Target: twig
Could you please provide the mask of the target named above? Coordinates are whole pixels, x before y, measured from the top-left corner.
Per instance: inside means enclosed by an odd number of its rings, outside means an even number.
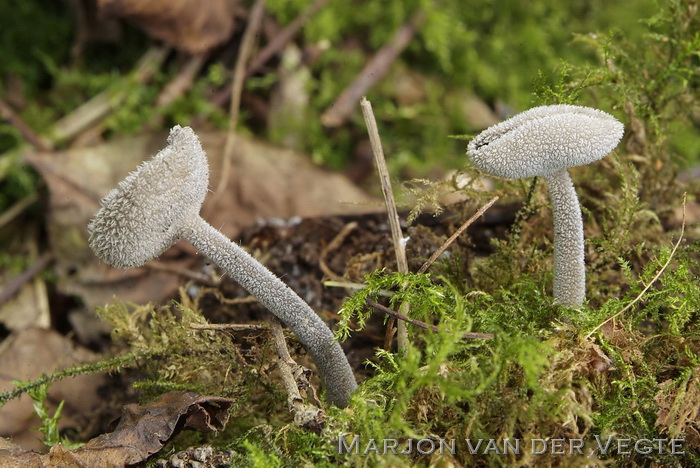
[[[396,257],[398,271],[405,274],[409,272],[405,249],[405,241],[401,230],[399,217],[395,203],[388,169],[382,147],[379,132],[370,101],[363,97],[361,103],[362,112],[366,124],[380,179],[381,186],[385,201]],[[397,339],[399,352],[405,351],[408,343],[407,331],[404,322],[397,322]],[[406,303],[401,306],[402,312],[407,313],[409,305]],[[388,331],[393,329],[393,320],[387,326]]]
[[[30,266],[21,273],[21,274],[9,281],[0,293],[0,305],[4,304],[18,292],[20,288],[34,277],[54,259],[52,252],[45,252]]]
[[[223,154],[223,159],[220,180],[213,196],[217,197],[222,195],[227,185],[233,157],[233,153],[236,140],[236,131],[239,119],[241,95],[245,78],[245,71],[248,60],[261,24],[265,5],[265,0],[257,0],[252,8],[242,40],[235,67],[234,75],[231,86],[231,98],[229,110],[229,124]]]
[[[15,112],[10,105],[3,100],[0,100],[0,118],[8,122],[12,126],[17,129],[27,142],[40,151],[48,151],[51,149],[51,145],[45,141],[33,131],[33,129],[26,124]]]
[[[400,273],[408,273],[408,265],[405,253],[405,249],[403,236],[400,225],[400,221],[394,199],[392,186],[388,169],[383,151],[375,117],[373,113],[371,103],[364,97],[361,102],[363,115],[367,128],[379,175],[381,187],[386,205],[392,238],[396,252],[397,267]]]
[[[12,206],[3,212],[0,216],[0,228],[1,228],[10,222],[27,208],[40,199],[37,192],[33,192],[20,200]]]
[[[110,114],[125,99],[128,88],[115,95],[111,89],[103,91],[55,123],[50,133],[50,137],[53,142],[67,140],[84,131]],[[131,78],[137,83],[142,83],[147,81],[152,77],[168,55],[170,49],[163,47],[152,47],[140,59]]]
[[[597,331],[607,323],[619,316],[629,309],[642,298],[654,283],[658,280],[670,263],[678,248],[683,238],[686,220],[686,202],[687,192],[684,196],[682,208],[682,221],[680,235],[679,233],[679,238],[675,244],[667,260],[651,281],[646,286],[635,298],[635,299],[622,309],[609,317],[597,326],[586,335],[583,339],[588,339]]]
[[[157,99],[155,104],[157,108],[165,107],[170,104],[190,89],[195,78],[203,66],[209,56],[209,52],[203,52],[189,57],[182,67],[180,72],[169,82],[164,87]]]
[[[499,198],[499,196],[495,196],[490,200],[471,217],[457,229],[457,231],[449,238],[445,242],[420,268],[417,273],[425,273],[428,269],[451,244],[478,218],[484,214]]]
[[[423,13],[420,9],[397,31],[391,41],[380,49],[365,66],[358,75],[354,82],[345,89],[336,100],[321,116],[321,123],[328,127],[337,127],[343,124],[353,111],[357,102],[370,88],[387,74],[391,66],[398,56],[408,45],[425,19]]]
[[[190,323],[188,327],[192,329],[203,330],[220,330],[243,331],[256,331],[267,330],[269,327],[265,324],[204,324]]]
[[[250,295],[242,297],[226,298],[219,288],[216,287],[209,290],[204,291],[211,293],[223,304],[233,305],[246,304],[250,304],[259,302],[255,296]]]
[[[388,315],[424,329],[430,329],[435,332],[442,332],[437,326],[420,321],[407,316],[401,313],[388,308],[370,299],[366,299],[366,304],[371,307]],[[492,339],[495,335],[487,333],[466,332],[461,336],[465,339]],[[444,330],[445,333],[450,333],[450,330]]]
[[[343,281],[343,278],[332,271],[325,261],[327,254],[331,251],[339,248],[345,239],[352,231],[358,227],[358,223],[354,221],[353,222],[347,223],[336,236],[332,239],[330,243],[323,248],[319,257],[319,265],[322,271],[330,278],[337,281]]]
[[[249,77],[260,69],[268,60],[282,49],[298,32],[305,23],[319,10],[327,4],[329,0],[317,0],[277,34],[257,55],[251,62],[246,74]]]
[[[315,0],[317,1],[302,13],[274,37],[270,41],[252,60],[246,71],[246,78],[251,76],[262,68],[262,67],[271,57],[277,53],[293,38],[312,15],[316,13],[319,9],[327,4],[329,0]],[[227,87],[220,90],[212,97],[211,102],[217,106],[221,106],[231,97],[232,87]]]
[[[307,372],[293,360],[287,348],[286,341],[281,324],[275,317],[270,320],[270,326],[275,343],[278,355],[278,368],[282,377],[283,383],[288,396],[288,404],[290,411],[294,414],[295,424],[300,427],[321,428],[325,415],[322,409],[306,404],[299,391],[299,387],[311,388],[307,378]]]

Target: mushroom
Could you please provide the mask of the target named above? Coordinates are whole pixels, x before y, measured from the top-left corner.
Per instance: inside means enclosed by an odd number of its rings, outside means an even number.
[[[532,108],[485,130],[469,143],[467,153],[474,165],[488,174],[513,179],[541,176],[547,181],[552,205],[554,232],[554,296],[557,303],[573,307],[581,306],[585,298],[584,242],[582,216],[577,196],[567,168],[584,165],[601,159],[616,147],[623,135],[624,127],[618,120],[603,111],[586,107],[570,105],[552,105]]]
[[[328,327],[312,309],[288,286],[239,246],[231,241],[199,216],[200,209],[208,190],[209,173],[207,160],[198,138],[191,128],[175,126],[168,137],[168,145],[149,161],[142,164],[103,199],[99,210],[88,226],[90,247],[100,259],[113,266],[120,268],[138,267],[161,254],[180,238],[184,238],[231,276],[292,330],[314,359],[329,402],[339,407],[347,407],[351,393],[358,387],[355,378],[344,352]]]

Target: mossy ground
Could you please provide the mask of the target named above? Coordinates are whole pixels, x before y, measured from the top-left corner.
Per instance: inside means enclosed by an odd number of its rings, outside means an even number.
[[[676,177],[679,168],[692,163],[698,147],[697,121],[700,48],[697,2],[689,0],[634,2],[642,28],[608,19],[631,17],[627,13],[614,15],[622,2],[572,2],[569,10],[546,0],[501,8],[482,1],[466,15],[458,1],[370,2],[365,9],[348,8],[347,14],[321,13],[305,32],[305,41],[337,43],[345,35],[369,28],[365,46],[380,47],[415,7],[425,8],[428,25],[397,67],[405,73],[415,61],[425,82],[426,100],[399,113],[389,79],[373,99],[388,154],[401,154],[391,164],[395,175],[425,174],[434,160],[445,167],[463,166],[464,143],[447,135],[470,132],[456,110],[445,105],[445,96],[459,88],[469,88],[490,101],[503,100],[517,107],[564,102],[589,105],[610,111],[626,124],[626,138],[616,152],[597,164],[571,171],[585,214],[588,300],[580,310],[557,307],[551,300],[551,216],[546,188],[539,180],[498,181],[495,191],[504,198],[524,203],[506,238],[492,241],[493,253],[484,258],[465,248],[432,267],[428,274],[399,275],[383,269],[366,276],[366,287],[343,305],[339,336],[359,333],[344,326],[352,322],[360,327],[369,312],[364,299],[377,298],[380,291],[393,291],[388,307],[410,304],[411,316],[438,326],[439,332],[409,327],[410,344],[403,354],[379,349],[348,409],[328,408],[325,430],[320,435],[294,426],[273,369],[274,351],[264,330],[247,338],[189,328],[190,323],[205,323],[206,312],[184,292],[177,304],[162,307],[109,305],[99,314],[114,326],[114,337],[130,355],[86,370],[138,368],[140,390],[145,399],[175,387],[232,397],[240,402],[226,431],[212,438],[189,434],[176,439],[168,451],[205,441],[236,452],[234,466],[590,466],[596,459],[612,466],[700,466],[700,239],[697,225],[679,223],[679,212],[700,193],[698,183],[681,184]],[[363,55],[345,52],[327,55],[315,68],[313,108],[302,145],[323,164],[341,168],[361,127],[356,122],[329,137],[317,118],[361,68]],[[52,76],[58,89],[74,91],[53,94],[50,109],[27,105],[23,117],[39,130],[64,110],[79,104],[66,99],[85,99],[113,79],[109,72],[83,64],[69,71],[57,66],[69,51],[60,48],[42,57],[45,67],[25,66],[19,55],[8,62],[40,93],[41,83]],[[684,456],[656,452],[587,456],[530,453],[472,453],[466,440],[493,439],[502,448],[505,440],[584,439],[590,448],[596,437],[627,439],[684,439]],[[410,440],[456,440],[456,454],[338,453],[339,439],[349,444],[358,436],[362,453],[370,440],[397,440],[403,449]],[[112,132],[134,131],[156,115],[148,107],[170,71],[150,85],[134,89],[130,101],[107,122]],[[157,113],[168,122],[203,114],[220,124],[224,115],[202,99],[209,86],[221,83],[221,69],[214,67],[188,97]],[[7,155],[0,176],[0,209],[36,190],[36,174]],[[457,190],[451,182],[435,183],[423,180],[410,183],[405,193],[413,215],[436,204],[445,188]],[[470,183],[458,190],[476,209],[494,194],[482,191],[477,172],[465,167]],[[271,11],[282,20],[295,16],[303,2],[269,2]],[[13,149],[20,138],[5,125],[0,136],[3,149]],[[463,339],[464,332],[493,333],[494,339]],[[571,32],[556,22],[570,17],[580,18]],[[387,20],[380,28],[372,22],[379,14]],[[2,263],[12,264],[14,258],[3,253]]]

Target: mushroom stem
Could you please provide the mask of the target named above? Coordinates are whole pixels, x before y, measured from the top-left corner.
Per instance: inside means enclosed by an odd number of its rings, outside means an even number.
[[[251,294],[258,298],[260,302],[291,329],[313,357],[323,384],[326,389],[328,401],[339,407],[345,407],[349,404],[350,395],[357,387],[353,372],[342,349],[327,326],[305,301],[300,298],[292,289],[235,243],[230,240],[200,217],[196,216],[187,221],[180,231],[181,236],[186,239],[213,262],[219,266]]]
[[[553,292],[556,302],[563,305],[574,307],[582,306],[585,296],[585,272],[583,227],[582,216],[577,195],[572,181],[567,170],[562,170],[546,178],[551,200],[553,215],[554,239],[554,277]]]

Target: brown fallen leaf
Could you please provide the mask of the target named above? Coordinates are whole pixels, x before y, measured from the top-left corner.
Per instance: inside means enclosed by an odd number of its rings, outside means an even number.
[[[200,53],[221,44],[230,37],[234,29],[234,11],[238,2],[234,0],[201,0],[197,2],[186,0],[98,0],[99,14],[103,17],[122,17],[142,29],[149,35],[161,40],[180,50],[190,53]]]
[[[26,154],[26,159],[42,174],[50,190],[49,210],[47,222],[50,244],[56,259],[55,270],[59,279],[58,286],[62,292],[82,297],[88,311],[112,301],[115,296],[122,300],[140,303],[161,301],[171,296],[182,283],[182,278],[166,271],[146,269],[117,270],[100,263],[87,244],[87,224],[99,207],[99,200],[141,162],[148,159],[166,145],[166,133],[119,139],[103,145],[57,152],[38,152]],[[312,164],[308,156],[237,134],[233,157],[234,163],[224,192],[207,198],[202,211],[203,218],[234,240],[243,228],[251,226],[260,218],[270,217],[287,219],[294,216],[311,217],[332,214],[360,213],[377,210],[366,205],[374,200],[341,175],[324,170]],[[221,157],[226,132],[197,131],[210,163],[210,187],[218,187],[222,162]],[[195,256],[196,250],[182,241],[160,257],[162,261],[176,269],[196,268],[202,257]]]
[[[4,440],[0,447],[0,466],[30,468],[43,468],[47,466],[42,459],[42,455],[36,452],[23,450],[11,442]]]
[[[588,361],[583,363],[586,370],[590,372],[602,373],[610,370],[613,365],[612,359],[606,355],[602,348],[594,343],[588,343]]]
[[[52,447],[49,453],[42,455],[29,451],[22,451],[16,448],[0,449],[0,466],[45,466],[106,468],[111,467],[119,467],[139,463],[160,450],[167,441],[182,429],[191,429],[202,432],[218,431],[224,428],[229,418],[228,410],[233,403],[232,399],[210,396],[200,396],[193,393],[177,391],[165,394],[147,405],[130,404],[123,408],[121,420],[113,432],[96,437],[80,448],[69,450],[59,444]]]
[[[74,345],[70,340],[54,331],[35,328],[30,328],[18,333],[14,333],[4,340],[0,349],[0,393],[14,389],[13,380],[34,380],[43,374],[56,371],[94,359],[95,355],[91,351]],[[53,412],[59,402],[64,401],[64,406],[59,425],[60,430],[68,428],[82,429],[88,426],[91,416],[99,406],[104,404],[104,398],[98,395],[98,388],[106,383],[103,375],[85,375],[52,383],[47,401]],[[12,441],[25,449],[47,449],[40,440],[40,434],[34,430],[42,424],[34,414],[31,398],[26,395],[11,401],[0,408],[0,437],[12,437]],[[1,463],[0,466],[10,466]]]

